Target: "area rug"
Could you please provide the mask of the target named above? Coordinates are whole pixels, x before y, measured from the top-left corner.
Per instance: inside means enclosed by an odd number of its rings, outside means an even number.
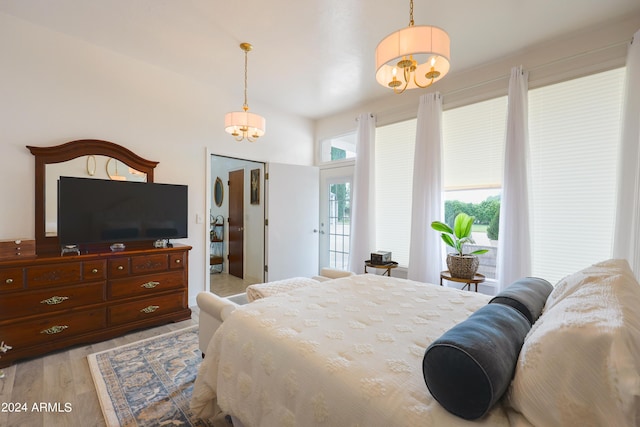
[[[131,426],[212,426],[209,422],[196,418],[189,408],[194,382],[201,360],[201,354],[198,348],[198,326],[190,327],[87,356],[91,372],[105,420],[107,425],[120,427]]]

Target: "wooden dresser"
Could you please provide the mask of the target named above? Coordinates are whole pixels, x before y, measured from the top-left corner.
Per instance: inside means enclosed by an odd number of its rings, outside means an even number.
[[[15,360],[37,356],[77,344],[94,342],[112,338],[132,330],[191,318],[191,311],[188,307],[188,257],[190,246],[176,244],[173,248],[129,249],[119,252],[101,251],[78,255],[37,256],[0,261],[0,340],[14,348],[0,357],[0,367],[8,366]]]

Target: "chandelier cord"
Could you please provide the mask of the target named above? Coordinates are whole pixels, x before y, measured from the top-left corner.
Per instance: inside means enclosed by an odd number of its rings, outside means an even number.
[[[413,9],[414,9],[413,5],[413,0],[410,0],[410,19],[409,26],[414,26]]]
[[[247,76],[248,72],[248,52],[249,51],[245,50],[245,54],[244,69],[245,73],[244,74],[244,102],[243,107],[244,111],[248,111],[249,107],[248,108],[247,97],[247,88],[248,80]]]

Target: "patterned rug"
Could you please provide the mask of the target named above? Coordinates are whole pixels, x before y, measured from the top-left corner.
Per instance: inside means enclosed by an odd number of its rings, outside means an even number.
[[[198,326],[190,327],[87,356],[90,368],[107,426],[211,426],[208,422],[194,417],[189,407],[194,382],[201,360],[201,354],[198,348]]]

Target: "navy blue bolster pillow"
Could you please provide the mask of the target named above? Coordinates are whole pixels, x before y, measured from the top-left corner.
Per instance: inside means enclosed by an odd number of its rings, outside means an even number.
[[[423,358],[423,373],[426,384],[433,397],[449,412],[464,419],[473,420],[484,416],[506,391],[513,376],[518,356],[526,335],[531,327],[529,322],[521,313],[509,306],[498,304],[488,304],[475,312],[469,318],[450,329],[428,347]]]
[[[506,288],[493,298],[489,303],[498,303],[508,305],[521,312],[529,321],[532,326],[540,316],[549,295],[553,289],[552,285],[544,279],[532,277],[527,277],[518,280]]]

